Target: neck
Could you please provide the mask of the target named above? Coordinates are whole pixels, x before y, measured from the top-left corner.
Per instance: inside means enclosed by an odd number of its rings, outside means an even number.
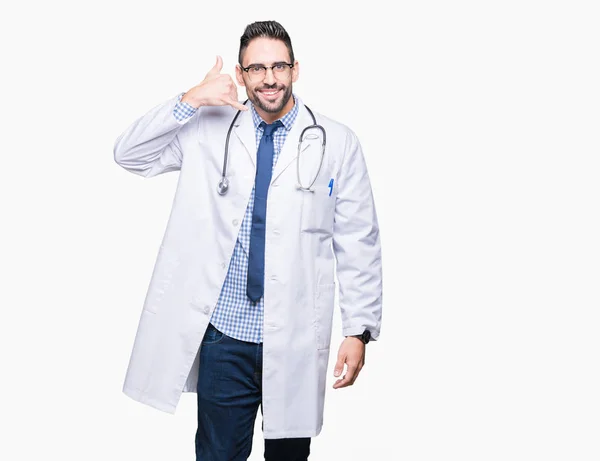
[[[277,112],[278,113],[265,112],[257,106],[255,104],[254,106],[257,112],[266,123],[270,124],[286,115],[294,107],[295,101],[293,94],[292,93],[292,97],[288,101],[281,111]]]

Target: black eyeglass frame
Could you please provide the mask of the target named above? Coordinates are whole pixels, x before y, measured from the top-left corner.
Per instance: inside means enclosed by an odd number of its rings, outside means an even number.
[[[267,69],[271,69],[275,75],[275,73],[274,68],[278,66],[285,65],[287,65],[291,70],[294,66],[295,65],[293,63],[281,62],[279,62],[272,66],[256,65],[251,65],[247,67],[244,67],[240,66],[242,70],[246,72],[250,75],[248,71],[252,68],[257,68],[264,69],[265,75],[267,70]]]

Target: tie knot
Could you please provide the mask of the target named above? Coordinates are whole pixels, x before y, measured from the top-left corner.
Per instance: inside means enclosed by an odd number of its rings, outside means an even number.
[[[263,121],[260,125],[263,127],[264,131],[264,135],[269,136],[271,136],[275,130],[284,124],[280,121],[282,120],[278,120],[271,124],[267,124]]]

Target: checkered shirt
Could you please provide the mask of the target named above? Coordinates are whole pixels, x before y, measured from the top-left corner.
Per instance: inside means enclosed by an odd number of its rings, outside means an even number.
[[[263,318],[264,300],[263,296],[256,303],[249,299],[246,293],[252,216],[255,191],[253,187],[249,200],[223,286],[217,304],[210,321],[217,329],[234,338],[248,342],[259,343],[263,342]],[[274,152],[273,168],[276,164],[280,151],[297,116],[300,99],[293,93],[295,103],[292,109],[280,119],[284,126],[277,129],[274,134]],[[178,96],[179,101],[175,107],[173,113],[178,122],[182,124],[187,122],[196,112],[196,108],[187,103],[180,101],[184,93]],[[259,125],[263,120],[251,103],[251,112],[255,130],[257,151],[264,129]]]

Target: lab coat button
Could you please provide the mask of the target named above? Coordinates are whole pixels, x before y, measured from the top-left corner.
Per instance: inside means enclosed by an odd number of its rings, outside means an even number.
[[[271,281],[277,281],[277,276],[275,275],[273,275],[270,277]]]
[[[221,265],[222,268],[226,268],[226,264],[224,261]]]
[[[207,314],[210,312],[210,306],[208,305],[207,304],[204,308],[204,313]]]
[[[273,232],[275,235],[280,235],[280,231],[278,229],[274,229]]]
[[[236,226],[238,225],[239,221],[238,219],[234,219],[232,222],[233,225]]]

